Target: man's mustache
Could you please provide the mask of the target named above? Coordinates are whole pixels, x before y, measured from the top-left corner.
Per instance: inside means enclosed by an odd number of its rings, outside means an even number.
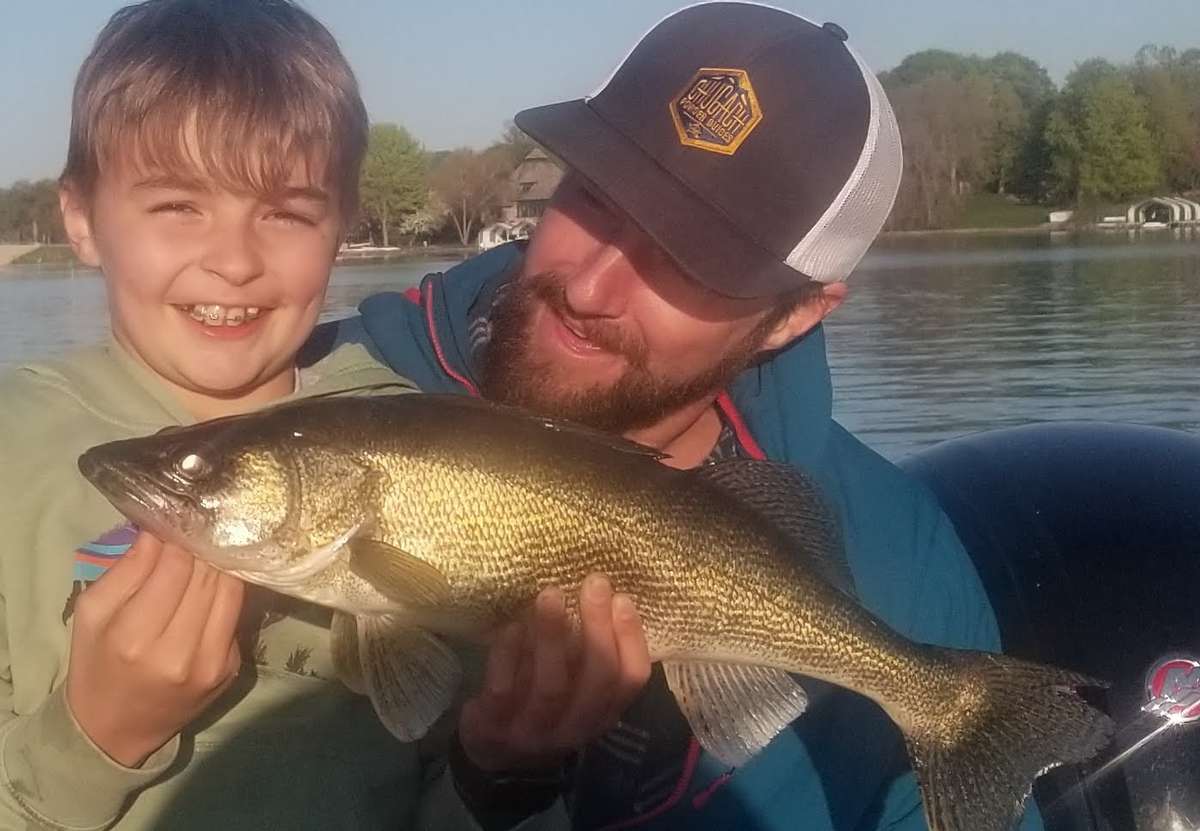
[[[547,308],[569,324],[570,328],[590,342],[605,351],[623,357],[634,369],[645,369],[647,349],[643,342],[632,337],[619,325],[606,320],[579,316],[572,311],[566,297],[565,284],[552,273],[542,273],[529,278],[530,285],[524,288],[534,297],[546,304]]]

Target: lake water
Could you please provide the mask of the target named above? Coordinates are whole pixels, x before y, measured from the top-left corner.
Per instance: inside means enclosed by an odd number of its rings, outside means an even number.
[[[894,460],[939,441],[971,432],[1038,421],[1081,419],[1116,420],[1200,431],[1200,233],[1155,235],[939,237],[899,238],[879,242],[852,279],[850,298],[829,321],[830,360],[835,379],[836,413],[844,425]],[[105,330],[103,285],[95,272],[0,268],[0,368],[97,340]],[[426,272],[449,267],[445,261],[337,268],[330,288],[325,319],[348,315],[362,298],[378,290],[410,287]]]

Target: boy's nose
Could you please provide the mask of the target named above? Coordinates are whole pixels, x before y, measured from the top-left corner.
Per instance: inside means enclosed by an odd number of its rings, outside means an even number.
[[[220,225],[214,229],[201,263],[204,269],[235,285],[244,285],[262,274],[264,266],[256,234],[251,223],[232,221]]]

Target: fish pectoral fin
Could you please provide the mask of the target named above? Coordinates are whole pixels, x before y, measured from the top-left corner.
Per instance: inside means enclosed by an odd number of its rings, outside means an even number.
[[[367,695],[365,675],[360,656],[358,626],[355,616],[339,611],[334,610],[330,630],[330,644],[332,661],[337,677],[347,688],[361,695]]]
[[[452,704],[463,674],[462,667],[455,653],[436,636],[418,627],[405,623],[390,615],[362,615],[357,618],[359,656],[365,689],[379,718],[388,731],[398,739],[407,742],[419,740]]]
[[[382,593],[391,599],[407,605],[430,606],[448,602],[451,595],[451,588],[444,575],[431,565],[386,542],[368,538],[356,538],[349,542],[351,553],[350,567],[352,571],[370,582]]]
[[[756,754],[806,709],[808,698],[803,688],[786,671],[764,666],[703,662],[663,661],[663,667],[668,685],[699,743],[710,753],[727,764],[738,766]]]

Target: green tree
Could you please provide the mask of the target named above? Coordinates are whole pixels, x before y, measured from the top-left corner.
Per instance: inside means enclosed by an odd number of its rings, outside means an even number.
[[[1146,106],[1127,77],[1108,61],[1092,60],[1082,64],[1069,76],[1063,93],[1047,124],[1047,144],[1053,157],[1051,167],[1055,194],[1063,201],[1081,204],[1102,200],[1122,200],[1150,191],[1162,182],[1161,159],[1149,127]]]
[[[934,134],[956,133],[955,144],[969,151],[953,163],[950,169],[962,186],[1004,193],[1015,191],[1028,196],[1030,189],[1023,168],[1026,160],[1038,154],[1044,129],[1044,105],[1056,90],[1046,70],[1032,59],[1014,52],[1003,52],[987,58],[934,49],[908,55],[894,70],[880,75],[890,92],[926,85],[940,87],[954,98],[941,106],[923,94],[902,97],[910,102],[919,101],[927,113],[931,108],[945,115],[952,109],[953,126],[940,126],[933,130]],[[923,125],[910,127],[928,134]]]
[[[984,62],[983,70],[997,85],[996,112],[997,136],[993,143],[994,159],[992,189],[999,193],[1014,192],[1028,199],[1039,200],[1043,195],[1048,161],[1044,137],[1051,104],[1057,91],[1046,69],[1035,61],[1021,54],[1010,51],[996,54]]]
[[[1146,104],[1150,132],[1161,153],[1165,183],[1174,191],[1183,192],[1200,188],[1200,50],[1194,66],[1173,48],[1148,45],[1139,49],[1130,73],[1135,88]]]
[[[1015,52],[1009,51],[996,54],[983,63],[983,72],[994,80],[1008,82],[1026,110],[1031,112],[1056,93],[1056,88],[1046,69],[1032,59]]]
[[[390,230],[405,214],[418,210],[424,203],[426,196],[426,162],[424,150],[405,128],[392,123],[380,123],[370,127],[369,143],[362,170],[361,185],[361,200],[366,217],[381,227],[382,243],[385,247],[390,246]]]
[[[981,70],[981,60],[975,57],[939,49],[929,49],[909,55],[894,69],[880,74],[881,82],[890,89],[919,84],[935,76],[946,76],[952,79],[960,79]]]

